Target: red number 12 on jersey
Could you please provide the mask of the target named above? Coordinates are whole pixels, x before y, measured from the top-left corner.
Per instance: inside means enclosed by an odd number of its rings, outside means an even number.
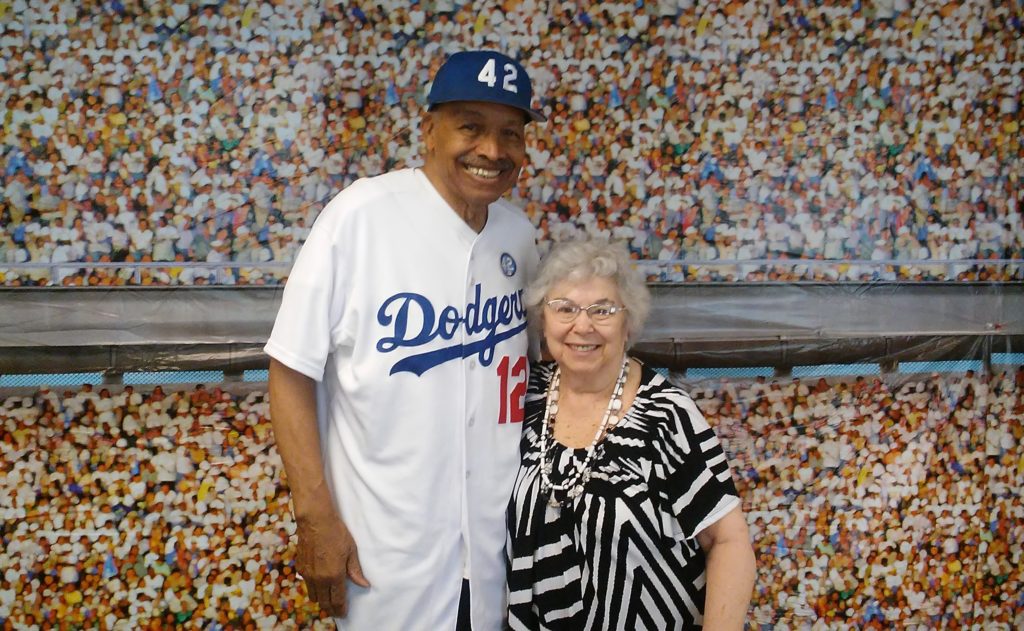
[[[527,358],[523,356],[518,357],[510,369],[510,357],[504,356],[498,364],[497,369],[500,382],[500,407],[498,423],[521,423],[524,419],[524,400],[527,383]]]

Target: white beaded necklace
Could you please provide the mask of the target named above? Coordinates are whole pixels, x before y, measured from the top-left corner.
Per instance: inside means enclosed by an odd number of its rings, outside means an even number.
[[[623,363],[602,420],[591,443],[586,450],[586,456],[582,463],[578,463],[574,457],[572,461],[572,470],[560,484],[553,483],[550,478],[554,463],[554,455],[549,462],[549,433],[551,437],[550,445],[552,449],[555,443],[552,425],[558,410],[558,405],[560,378],[560,368],[556,368],[548,389],[545,413],[540,438],[540,458],[541,492],[549,492],[548,506],[557,507],[561,504],[555,497],[555,491],[567,491],[567,495],[571,500],[577,497],[583,492],[583,488],[590,478],[590,466],[595,454],[597,444],[608,428],[617,422],[616,414],[622,411],[622,396],[629,369],[629,357],[624,355]]]

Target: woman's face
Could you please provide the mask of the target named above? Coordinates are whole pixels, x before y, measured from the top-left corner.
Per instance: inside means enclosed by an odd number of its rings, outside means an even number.
[[[627,335],[626,313],[621,310],[603,321],[595,321],[582,309],[571,322],[564,322],[550,307],[544,306],[544,336],[549,352],[565,373],[580,376],[591,375],[596,376],[619,370],[626,345]],[[583,308],[596,304],[624,306],[614,279],[603,277],[591,277],[581,281],[565,280],[552,286],[544,300],[563,299],[568,300]]]

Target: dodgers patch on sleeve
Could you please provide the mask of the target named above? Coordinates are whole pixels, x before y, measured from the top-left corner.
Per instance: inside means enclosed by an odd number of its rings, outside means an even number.
[[[501,254],[500,261],[500,266],[502,271],[506,277],[510,277],[514,276],[517,270],[517,264],[514,258],[507,252]]]

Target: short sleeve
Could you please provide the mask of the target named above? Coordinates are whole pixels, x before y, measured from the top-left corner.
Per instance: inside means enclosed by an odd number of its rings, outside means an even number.
[[[715,433],[689,396],[675,388],[667,388],[657,397],[661,399],[659,407],[667,413],[667,421],[663,426],[664,434],[658,442],[661,446],[662,453],[655,472],[660,481],[659,498],[664,509],[673,517],[681,530],[670,524],[677,538],[692,539],[703,530],[723,517],[740,503],[738,493],[732,479],[726,456]]]
[[[289,367],[317,381],[322,380],[327,358],[333,346],[333,333],[345,305],[345,256],[347,249],[335,246],[336,236],[345,229],[337,225],[342,213],[340,208],[331,208],[338,202],[336,197],[320,216],[300,251],[290,272],[271,334],[264,350],[267,354]]]

